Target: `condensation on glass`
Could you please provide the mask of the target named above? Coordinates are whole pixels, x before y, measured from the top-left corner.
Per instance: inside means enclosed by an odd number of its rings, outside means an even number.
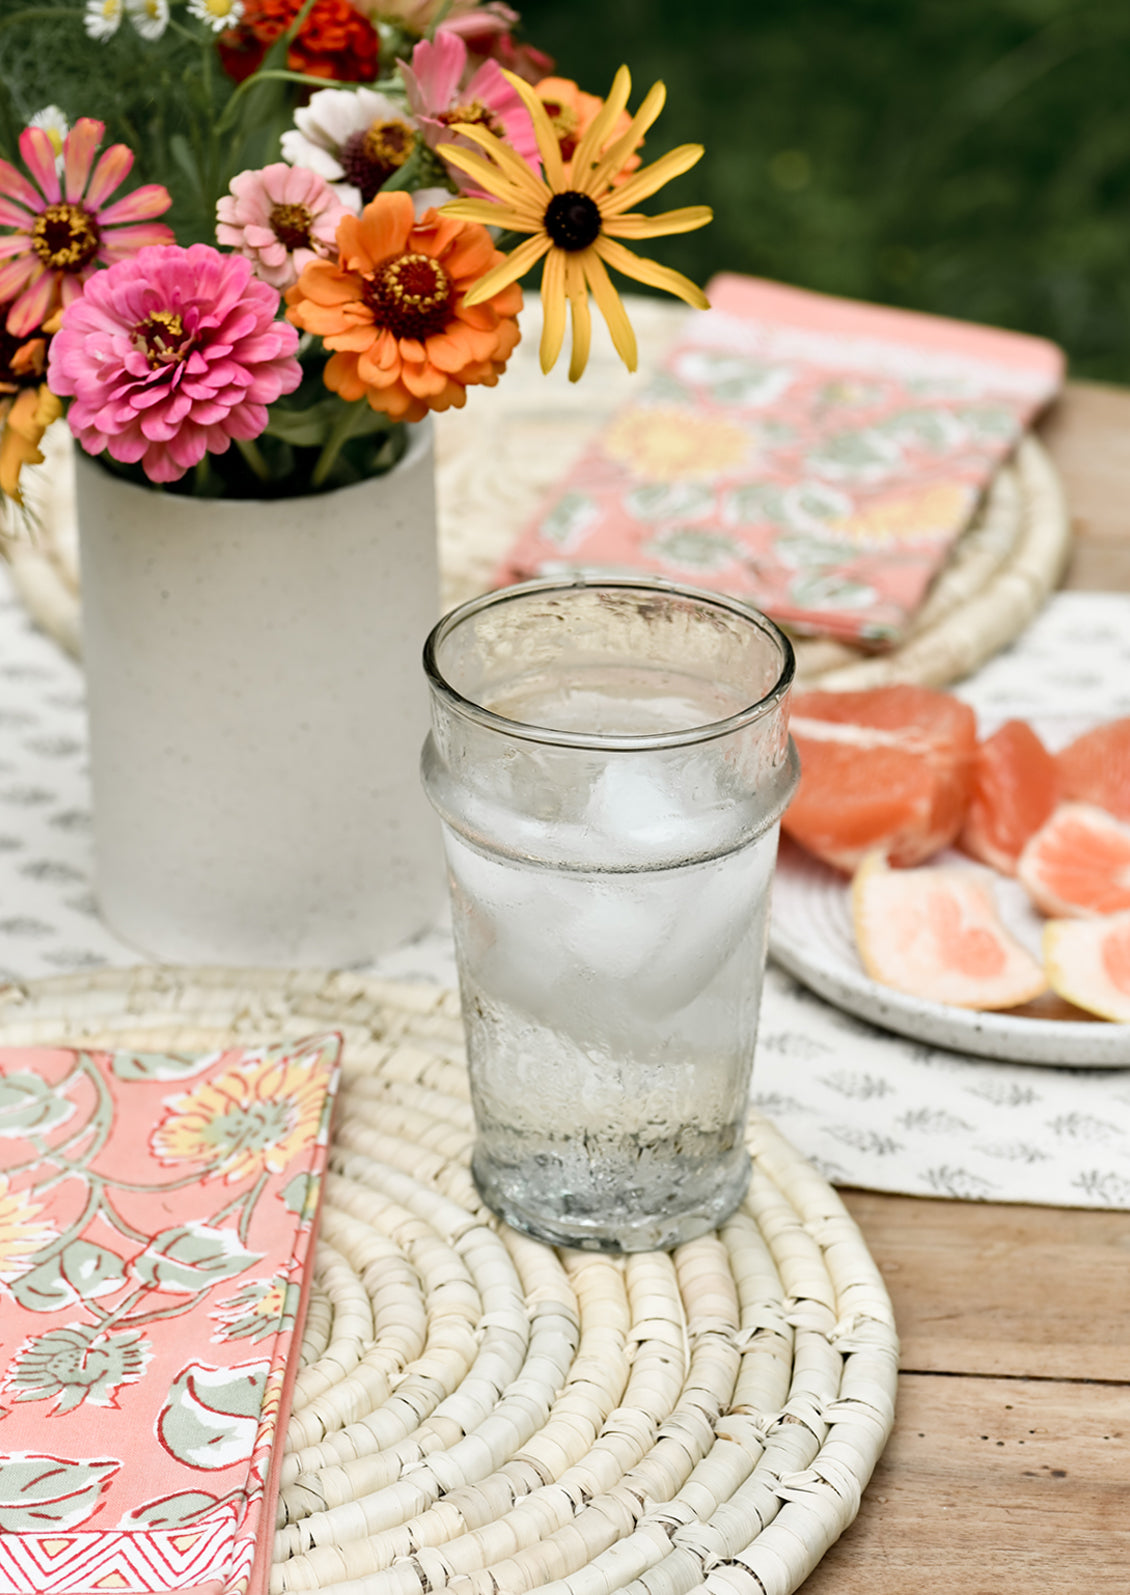
[[[608,579],[530,582],[475,599],[441,620],[424,648],[433,720],[423,757],[424,786],[443,823],[476,1129],[472,1172],[485,1202],[511,1224],[548,1242],[630,1252],[670,1246],[711,1229],[738,1206],[750,1177],[744,1135],[766,950],[768,907],[780,816],[796,783],[796,758],[786,727],[793,658],[789,642],[771,622],[740,602],[662,582]]]

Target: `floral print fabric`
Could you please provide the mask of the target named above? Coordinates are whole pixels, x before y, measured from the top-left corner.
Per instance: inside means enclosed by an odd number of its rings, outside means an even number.
[[[273,1527],[274,1439],[285,1419],[326,1148],[341,1040],[330,1036],[288,1046],[227,1050],[200,1057],[45,1049],[0,1049],[0,1578],[2,1595],[178,1591],[234,1595],[265,1586]]]
[[[1037,338],[833,298],[725,274],[708,285],[711,309],[689,319],[688,331],[638,400],[619,412],[540,509],[495,576],[498,584],[566,571],[613,567],[717,589],[742,597],[797,630],[885,645],[899,640],[994,473],[1040,408],[1054,396],[1063,379],[1063,355],[1054,345]]]

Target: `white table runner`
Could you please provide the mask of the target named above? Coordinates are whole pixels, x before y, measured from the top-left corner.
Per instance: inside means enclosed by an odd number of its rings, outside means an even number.
[[[901,1039],[839,1013],[771,967],[767,977],[755,1074],[755,1102],[833,1183],[907,1194],[1130,1210],[1130,1026],[1126,1071],[1065,1069],[988,1062]],[[0,570],[0,979],[17,980],[142,960],[100,924],[90,888],[90,833],[83,684],[80,669],[34,626]],[[1024,635],[959,690],[977,709],[998,719],[1010,713],[1130,715],[1130,595],[1060,593]],[[443,925],[373,966],[375,974],[455,985],[449,931]]]

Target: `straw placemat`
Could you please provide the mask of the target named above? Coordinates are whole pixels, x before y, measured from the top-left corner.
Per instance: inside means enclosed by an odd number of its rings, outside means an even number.
[[[560,1595],[683,1595],[789,1595],[852,1519],[892,1424],[898,1348],[887,1293],[858,1231],[836,1194],[761,1117],[750,1121],[755,1173],[745,1205],[721,1231],[667,1252],[622,1258],[553,1250],[499,1225],[480,1204],[467,1170],[471,1127],[457,999],[449,991],[335,974],[141,968],[25,983],[0,990],[0,1045],[61,1044],[185,1052],[340,1029],[346,1058],[312,1297],[285,1457],[271,1591],[332,1590],[338,1595],[518,1595],[534,1588]]]
[[[486,590],[513,538],[592,436],[636,390],[680,330],[684,312],[655,298],[628,296],[626,303],[640,339],[641,375],[627,372],[597,327],[585,381],[569,385],[562,371],[542,374],[538,358],[540,302],[531,295],[522,316],[523,338],[497,388],[470,390],[466,409],[436,416],[437,476],[443,609]],[[1063,574],[1070,547],[1070,524],[1056,472],[1040,443],[1028,436],[991,485],[981,511],[956,548],[901,646],[874,657],[830,640],[798,642],[798,680],[809,685],[857,687],[897,680],[939,686],[958,680],[1019,635]],[[45,467],[24,473],[39,526],[35,538],[19,537],[6,544],[15,586],[37,622],[75,656],[79,651],[80,600],[69,432],[61,423],[47,434]]]

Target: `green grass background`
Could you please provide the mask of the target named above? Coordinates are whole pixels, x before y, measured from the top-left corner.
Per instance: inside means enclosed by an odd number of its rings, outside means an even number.
[[[633,108],[655,78],[667,83],[668,105],[644,146],[647,160],[686,140],[707,146],[701,164],[642,208],[704,202],[714,207],[716,221],[702,232],[644,247],[700,282],[720,268],[760,275],[805,287],[1044,334],[1066,347],[1074,375],[1130,383],[1130,0],[714,0],[519,0],[526,37],[555,56],[559,72],[602,94],[621,61],[633,71]]]

